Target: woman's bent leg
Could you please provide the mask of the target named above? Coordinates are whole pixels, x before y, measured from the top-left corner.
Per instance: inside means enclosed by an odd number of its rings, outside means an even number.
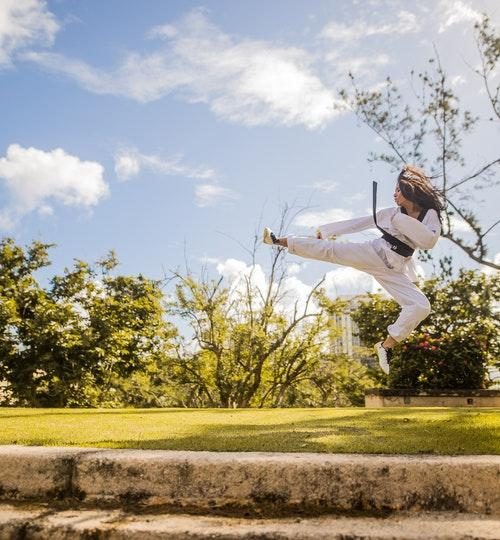
[[[430,314],[431,308],[430,304],[427,298],[419,288],[404,274],[397,272],[390,271],[386,273],[373,273],[372,275],[377,281],[396,301],[401,307],[401,311],[399,316],[396,321],[387,328],[389,335],[398,342],[404,340],[418,325],[422,321]]]
[[[360,243],[340,242],[317,239],[309,237],[302,237],[288,236],[288,252],[302,257],[319,260],[352,267],[371,274],[377,281],[396,301],[401,307],[400,315],[395,322],[388,327],[388,332],[391,337],[398,342],[403,341],[430,312],[430,303],[420,289],[404,274],[388,268],[374,250],[370,242]]]

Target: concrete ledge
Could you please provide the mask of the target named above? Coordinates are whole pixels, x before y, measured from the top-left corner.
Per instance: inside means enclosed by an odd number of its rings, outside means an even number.
[[[70,495],[75,456],[83,454],[87,449],[32,447],[9,445],[0,447],[0,498],[4,500],[39,500],[47,497],[59,499]]]
[[[491,540],[498,539],[500,520],[495,518],[466,514],[425,514],[393,516],[386,518],[325,516],[313,518],[251,519],[186,515],[150,514],[136,515],[120,511],[82,510],[51,511],[47,507],[24,509],[0,504],[0,538],[35,540],[87,540],[91,538],[95,540],[150,540],[163,539],[182,540],[209,539],[283,540],[287,539],[320,540],[344,540],[348,539],[381,540],[455,540],[462,539]]]
[[[476,389],[466,390],[458,389],[454,390],[448,389],[428,389],[424,390],[391,388],[375,388],[365,390],[365,406],[369,408],[413,406],[422,407],[466,407],[470,408],[479,407],[500,407],[500,390]]]
[[[116,501],[203,507],[253,507],[264,506],[328,509],[339,512],[360,511],[447,510],[452,511],[500,514],[500,457],[439,457],[298,454],[179,452],[140,452],[123,450],[83,456],[77,460],[74,478],[74,490],[87,501]]]
[[[440,511],[500,515],[500,456],[402,456],[253,453],[231,453],[77,449],[0,446],[0,493],[3,500],[46,500],[54,496],[96,506],[104,504],[116,507],[164,505],[177,508],[187,507],[199,511],[222,509],[304,512],[374,513]]]

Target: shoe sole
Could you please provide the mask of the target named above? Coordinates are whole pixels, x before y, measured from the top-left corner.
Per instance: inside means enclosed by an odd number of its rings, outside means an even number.
[[[383,349],[383,348],[381,344],[376,344],[374,347],[377,356],[380,369],[386,374],[388,375],[390,371],[390,367],[388,362],[387,359],[387,353],[385,353],[386,358],[383,358],[383,352],[380,350]]]
[[[272,233],[271,229],[270,229],[266,227],[264,230],[263,235],[263,243],[270,245],[275,245],[273,241],[272,242],[271,233]]]

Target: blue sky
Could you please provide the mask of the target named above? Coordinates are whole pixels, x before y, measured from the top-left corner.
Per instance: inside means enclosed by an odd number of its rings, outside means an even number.
[[[58,244],[52,252],[53,272],[59,272],[76,258],[94,262],[113,247],[121,260],[120,273],[142,273],[155,279],[187,262],[194,271],[203,265],[230,278],[248,270],[249,257],[240,244],[251,247],[253,236],[261,225],[277,226],[283,204],[308,207],[291,226],[290,231],[308,234],[307,226],[368,213],[372,178],[380,180],[380,206],[391,206],[394,175],[387,166],[367,162],[369,151],[384,150],[380,140],[351,116],[333,108],[339,88],[346,86],[346,73],[352,69],[365,88],[376,87],[390,74],[410,96],[409,72],[424,68],[435,46],[464,104],[479,113],[486,114],[480,82],[470,67],[478,63],[471,26],[483,11],[499,26],[500,6],[497,0],[388,0],[382,1],[270,0],[214,0],[205,2],[150,0],[0,0],[0,232],[25,245],[35,239]],[[354,271],[289,257],[289,284],[299,295],[327,271],[331,293],[350,293],[372,288],[372,282]],[[484,124],[464,149],[469,168],[455,173],[459,175],[498,153],[499,127]],[[484,222],[493,222],[497,215],[498,188],[476,206]],[[441,239],[436,252],[454,254],[457,265],[473,266],[463,255]],[[263,245],[256,256],[264,277],[270,254]],[[500,237],[497,231],[489,240],[491,258],[500,252]]]

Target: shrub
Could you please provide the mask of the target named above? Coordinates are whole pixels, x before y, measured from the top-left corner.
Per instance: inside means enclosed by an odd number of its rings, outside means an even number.
[[[445,334],[441,336],[432,336],[428,334],[415,333],[400,347],[396,348],[392,363],[392,369],[388,379],[389,386],[396,388],[459,389],[470,389],[485,388],[487,379],[487,372],[484,354],[478,342],[472,337]]]

